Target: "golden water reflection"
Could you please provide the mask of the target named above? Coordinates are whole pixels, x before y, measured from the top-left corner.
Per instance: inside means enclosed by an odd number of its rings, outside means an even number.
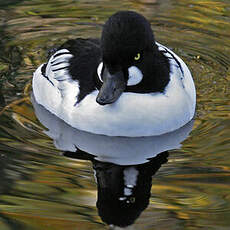
[[[193,131],[180,150],[170,151],[167,164],[163,164],[152,180],[151,196],[149,206],[135,223],[136,229],[155,229],[159,228],[163,230],[229,229],[230,201],[229,189],[230,161],[229,151],[230,147],[230,101],[230,60],[230,3],[226,0],[208,0],[200,1],[194,0],[140,1],[110,1],[106,0],[94,1],[75,1],[67,0],[59,1],[49,0],[15,1],[0,2],[0,33],[1,37],[0,46],[0,108],[9,105],[0,115],[0,171],[1,175],[0,190],[0,228],[4,230],[13,229],[92,229],[106,229],[98,215],[96,207],[97,189],[91,162],[83,160],[71,160],[60,155],[60,151],[55,148],[52,140],[42,132],[46,129],[37,120],[30,102],[29,87],[23,92],[25,85],[31,81],[32,73],[38,65],[45,61],[47,49],[61,43],[67,39],[79,36],[85,37],[100,36],[101,26],[108,16],[117,10],[131,9],[143,13],[151,22],[157,40],[170,47],[184,59],[192,71],[197,89],[197,114]]]

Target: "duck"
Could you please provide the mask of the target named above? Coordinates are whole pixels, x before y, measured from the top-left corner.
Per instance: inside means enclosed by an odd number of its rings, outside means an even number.
[[[46,63],[39,66],[33,75],[32,86],[35,100],[39,104],[74,128],[92,133],[113,136],[135,137],[161,135],[178,129],[194,118],[196,103],[196,94],[195,85],[191,73],[183,60],[170,49],[156,41],[150,24],[144,16],[134,11],[118,11],[109,17],[103,26],[101,38],[78,38],[68,40],[53,52]]]

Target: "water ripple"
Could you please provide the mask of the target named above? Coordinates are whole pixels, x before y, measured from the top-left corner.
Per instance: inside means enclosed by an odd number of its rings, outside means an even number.
[[[228,230],[230,225],[230,186],[229,182],[230,170],[230,158],[229,154],[230,144],[229,100],[230,96],[230,4],[228,0],[179,0],[151,1],[145,0],[119,1],[99,0],[101,1],[41,0],[22,1],[10,0],[0,4],[0,33],[1,37],[0,50],[4,54],[0,56],[0,64],[1,76],[0,103],[10,104],[0,114],[0,171],[1,175],[0,194],[0,229],[45,229],[50,230],[63,228],[70,229],[100,229],[104,228],[96,209],[97,190],[91,162],[84,160],[73,160],[62,157],[60,150],[56,150],[51,139],[44,134],[45,128],[39,122],[34,114],[29,98],[30,84],[23,90],[26,84],[31,81],[32,74],[36,67],[46,60],[46,51],[70,38],[100,36],[101,26],[109,15],[118,10],[130,9],[144,14],[150,21],[157,40],[171,48],[186,61],[194,77],[197,90],[197,112],[194,128],[188,139],[184,141],[182,149],[171,151],[168,160],[153,177],[149,207],[142,214],[135,225],[138,229],[149,229],[196,230],[201,229],[220,230]]]

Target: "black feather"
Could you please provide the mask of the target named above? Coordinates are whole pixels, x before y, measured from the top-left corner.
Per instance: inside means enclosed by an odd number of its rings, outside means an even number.
[[[91,93],[92,91],[96,89],[97,68],[101,60],[101,56],[100,43],[99,39],[83,39],[79,38],[74,40],[70,40],[63,44],[59,49],[68,49],[73,56],[70,60],[69,72],[72,78],[79,81],[80,88],[80,92],[78,96],[78,103],[87,95]]]

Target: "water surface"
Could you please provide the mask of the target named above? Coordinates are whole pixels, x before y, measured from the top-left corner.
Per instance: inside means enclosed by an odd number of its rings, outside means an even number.
[[[103,215],[97,201],[101,197],[100,186],[108,183],[107,176],[112,174],[116,179],[130,170],[138,171],[142,180],[138,180],[138,191],[134,197],[141,197],[143,206],[135,209],[139,216],[130,228],[137,229],[194,230],[198,229],[219,230],[229,229],[230,223],[230,150],[230,50],[230,2],[226,0],[179,0],[151,1],[145,0],[115,1],[101,0],[97,1],[85,0],[76,1],[72,0],[33,0],[29,1],[9,0],[0,3],[0,129],[0,173],[1,177],[0,188],[0,230],[22,229],[26,230],[85,229],[109,229],[105,223],[111,215],[114,219],[116,214]],[[106,155],[101,156],[103,160],[93,157],[93,146],[91,155],[81,151],[74,155],[63,148],[63,138],[49,135],[47,128],[36,116],[30,97],[32,72],[46,60],[47,50],[58,45],[71,38],[80,37],[100,37],[101,25],[115,11],[128,9],[142,13],[150,21],[155,34],[156,40],[169,47],[183,58],[193,73],[197,91],[197,112],[192,131],[181,146],[157,156],[148,156],[149,161],[142,162],[133,168],[127,162],[122,165],[104,163]],[[131,219],[131,214],[127,212],[124,219]],[[119,190],[124,184],[118,180]],[[143,147],[143,155],[148,151]],[[133,202],[134,198],[130,196],[129,201]]]

